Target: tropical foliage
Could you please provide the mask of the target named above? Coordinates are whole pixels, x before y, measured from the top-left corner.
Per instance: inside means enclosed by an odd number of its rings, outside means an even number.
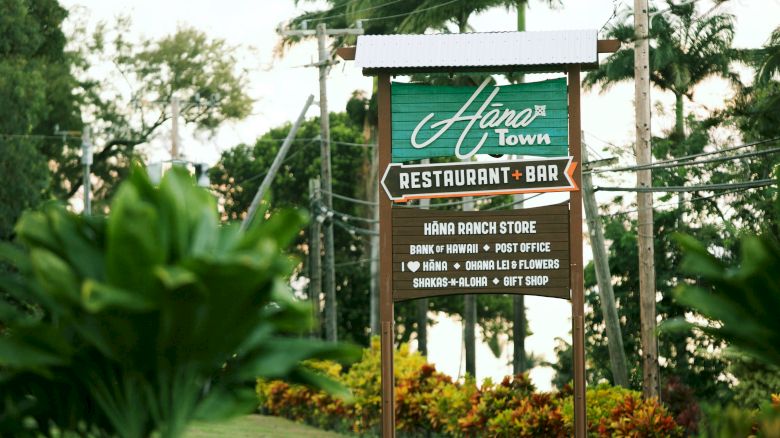
[[[399,433],[404,436],[438,436],[471,437],[481,436],[560,437],[572,436],[573,412],[571,387],[555,393],[537,392],[526,375],[505,378],[498,384],[487,379],[479,386],[472,378],[460,383],[439,372],[419,354],[410,352],[404,343],[395,356],[394,370],[396,379],[396,423]],[[261,412],[340,431],[373,436],[378,432],[380,414],[380,358],[378,340],[374,340],[371,348],[364,351],[363,359],[345,372],[338,366],[324,362],[309,362],[313,368],[329,370],[329,374],[352,390],[355,398],[346,402],[304,387],[266,379],[259,380],[257,386]],[[588,389],[588,431],[593,436],[605,437],[620,436],[664,437],[682,436],[682,430],[665,409],[655,401],[643,401],[638,392],[601,385]]]
[[[719,76],[735,82],[739,79],[730,67],[735,55],[731,47],[734,36],[734,16],[724,13],[697,14],[696,2],[678,2],[666,0],[667,13],[652,14],[650,30],[650,80],[657,88],[674,93],[675,99],[675,134],[679,137],[684,137],[684,98],[693,99],[695,86],[709,77]],[[628,9],[606,32],[607,37],[617,39],[623,43],[621,50],[611,56],[595,71],[587,75],[583,83],[588,88],[599,85],[605,90],[615,83],[632,79],[634,75],[634,56],[633,43],[635,39],[634,26],[629,21],[633,16],[633,11]]]
[[[62,139],[54,136],[55,128],[81,130],[81,122],[73,90],[77,83],[70,71],[72,61],[65,49],[66,38],[61,28],[68,12],[55,0],[42,0],[34,2],[22,0],[1,0],[0,35],[0,111],[0,223],[0,239],[7,239],[12,235],[14,225],[24,209],[36,205],[49,196],[50,180],[46,157],[57,154],[62,147]]]
[[[153,140],[172,118],[173,100],[178,100],[180,121],[199,132],[212,133],[225,121],[244,119],[252,110],[252,101],[246,93],[247,83],[246,73],[238,69],[238,48],[229,45],[223,40],[208,37],[203,31],[181,26],[175,33],[156,39],[145,38],[137,41],[128,38],[131,26],[129,19],[120,16],[112,25],[100,22],[91,27],[77,19],[70,44],[75,61],[74,72],[79,81],[75,92],[79,98],[81,117],[90,126],[95,147],[93,166],[93,194],[100,211],[103,200],[110,199],[118,183],[127,177],[132,159],[143,156],[138,147]],[[62,200],[72,197],[81,187],[82,171],[78,153],[80,142],[66,142],[58,155],[51,157],[59,163],[52,182],[52,193]],[[111,69],[98,69],[107,59],[111,65]]]
[[[0,289],[37,310],[32,314],[0,301],[0,319],[5,325],[0,341],[1,435],[18,437],[47,435],[53,431],[123,437],[180,436],[188,422],[195,419],[211,420],[251,411],[255,403],[251,382],[258,376],[289,379],[335,390],[337,385],[300,365],[300,361],[311,358],[351,360],[357,350],[294,336],[307,328],[309,311],[293,298],[285,285],[294,263],[284,254],[288,244],[299,232],[305,218],[293,210],[278,212],[242,233],[236,224],[220,225],[215,201],[208,192],[195,186],[187,171],[176,168],[166,174],[159,187],[153,186],[139,167],[121,187],[111,205],[111,216],[81,217],[54,203],[25,214],[16,227],[19,247],[3,242],[0,255],[16,269],[0,276]]]

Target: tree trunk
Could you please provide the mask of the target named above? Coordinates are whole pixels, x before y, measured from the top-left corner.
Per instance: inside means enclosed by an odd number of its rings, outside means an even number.
[[[524,339],[526,335],[526,327],[524,299],[524,295],[513,295],[513,344],[514,348],[513,353],[513,375],[523,374],[526,370],[525,346]]]
[[[677,142],[679,142],[678,147],[674,148],[682,154],[681,144],[685,138],[684,104],[684,97],[682,93],[675,93],[675,123],[674,132],[672,138]],[[683,223],[682,215],[684,214],[685,193],[680,191],[677,195],[678,209],[678,215],[676,220],[677,230],[681,231]]]
[[[679,93],[675,93],[676,100],[675,101],[675,124],[674,133],[677,139],[681,140],[685,138],[684,105],[684,98],[683,94]]]
[[[476,345],[476,332],[475,334],[477,312],[476,307],[476,296],[471,294],[464,296],[464,335],[465,349],[466,373],[476,378],[476,353],[475,349]]]

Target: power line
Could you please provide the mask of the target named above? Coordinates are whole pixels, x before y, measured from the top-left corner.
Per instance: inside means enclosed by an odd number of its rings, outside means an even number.
[[[775,138],[757,141],[714,151],[697,153],[681,157],[664,160],[647,165],[637,166],[638,165],[613,168],[609,168],[595,169],[588,172],[595,173],[629,171],[675,167],[692,164],[699,164],[713,162],[709,160],[696,161],[683,163],[679,163],[681,161],[687,161],[699,157],[719,154],[757,145],[780,140],[780,136]],[[717,161],[723,161],[757,155],[764,154],[768,151],[773,152],[778,150],[778,148],[762,151],[758,151],[751,153],[718,158]],[[671,166],[666,166],[666,164],[678,163]]]
[[[354,220],[369,223],[378,223],[378,221],[373,219],[365,218],[334,210],[335,209],[328,209],[322,205],[318,206],[323,213],[331,213],[335,216],[340,216],[344,221],[350,220]]]
[[[619,5],[617,1],[613,0],[613,10],[611,15],[610,16],[601,27],[599,30],[599,33],[603,31],[611,21],[617,17],[618,8],[623,4],[622,0],[621,0]]]
[[[473,200],[468,200],[454,201],[434,204],[430,204],[428,208],[434,208],[453,206],[462,205],[471,202],[482,200],[486,200],[494,198],[502,195],[492,195],[483,197]],[[418,209],[421,207],[414,205],[405,205],[400,208],[411,208]]]
[[[680,192],[707,191],[714,190],[724,190],[742,188],[750,188],[761,187],[775,184],[775,180],[771,179],[763,179],[754,181],[735,183],[709,184],[693,186],[678,186],[656,187],[596,187],[593,191],[612,191],[627,192],[650,193],[661,192],[659,193]]]
[[[351,234],[355,234],[355,233],[363,235],[367,235],[371,236],[374,235],[378,235],[379,233],[359,227],[354,226],[334,218],[331,218],[332,222],[336,225],[347,231]]]
[[[361,259],[356,261],[337,263],[335,265],[336,267],[345,266],[347,266],[361,264],[377,260],[379,259],[373,259],[367,258],[369,259]]]
[[[285,141],[285,139],[281,138],[265,138],[261,137],[256,140],[256,142],[280,142],[280,143]],[[291,140],[294,142],[300,142],[315,141],[319,139],[319,137],[312,137],[308,138],[298,138]]]
[[[366,144],[356,143],[344,142],[331,140],[331,143],[334,144],[348,146],[356,147],[371,148],[376,147],[376,144],[370,143]]]
[[[370,205],[373,206],[378,203],[365,200],[350,197],[323,190],[320,192],[329,194],[335,198],[350,202],[366,205]]]
[[[584,144],[584,146],[595,155],[597,159],[601,160],[605,159],[604,158],[601,154],[588,144]]]
[[[513,202],[509,204],[504,204],[484,209],[479,211],[489,211],[498,210],[504,208],[512,207],[518,204],[524,203],[525,202],[536,197],[543,195],[545,193],[538,193],[531,196],[525,197],[522,199]]]
[[[268,174],[268,171],[258,174],[251,177],[245,179],[239,182],[235,182],[232,184],[233,186],[242,185],[258,179],[263,178]],[[281,163],[286,163],[302,152],[303,152],[303,149],[300,149],[287,156]]]
[[[312,22],[316,22],[333,19],[333,18],[344,17],[350,14],[354,15],[358,15],[363,12],[382,8],[396,3],[399,3],[404,0],[392,0],[382,4],[369,7],[355,11],[351,12],[345,12],[337,14],[329,15],[317,18],[306,19],[301,21]],[[360,0],[354,0],[342,6],[346,8],[350,4],[355,3]],[[317,14],[319,12],[312,12],[313,14]],[[364,19],[358,19],[362,21],[367,21]],[[327,11],[324,11],[323,14],[327,13]]]
[[[409,12],[392,15],[362,19],[362,21],[374,21],[401,17],[415,14],[438,8],[452,4],[457,2],[461,0],[452,0],[447,2],[432,6],[427,8],[419,9],[414,10]]]
[[[695,197],[688,200],[682,201],[685,203],[691,203],[696,201],[714,198],[724,196],[730,194],[749,191],[759,187],[750,187],[748,188],[736,189],[713,194],[704,196]],[[617,215],[624,215],[638,212],[638,209],[633,209],[633,210],[611,213],[601,214],[600,217],[609,217]],[[657,205],[655,207],[678,206],[680,202],[676,201],[668,203]]]

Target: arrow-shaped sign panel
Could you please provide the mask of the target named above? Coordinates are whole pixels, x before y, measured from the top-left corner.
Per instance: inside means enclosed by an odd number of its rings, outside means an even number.
[[[572,191],[579,190],[572,177],[577,163],[572,161],[572,157],[556,157],[527,160],[517,160],[486,162],[467,162],[417,165],[408,165],[393,163],[386,168],[382,181],[382,185],[390,199],[396,202],[405,202],[412,199],[508,194]]]

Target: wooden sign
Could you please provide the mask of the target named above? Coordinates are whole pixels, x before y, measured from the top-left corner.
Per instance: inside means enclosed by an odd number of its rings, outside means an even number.
[[[581,161],[580,81],[582,68],[596,68],[599,53],[613,53],[621,46],[617,40],[598,40],[596,30],[587,32],[503,32],[443,35],[378,35],[358,37],[358,47],[338,49],[344,59],[358,59],[365,74],[377,76],[378,133],[377,137],[379,168],[397,172],[390,164],[434,157],[456,157],[465,160],[478,153],[570,157],[575,164]],[[379,230],[379,322],[381,353],[381,436],[391,438],[396,434],[393,360],[395,336],[394,301],[435,295],[491,292],[530,293],[570,299],[572,307],[573,395],[573,436],[587,437],[586,399],[582,211],[581,191],[570,191],[569,204],[534,209],[468,213],[408,209],[393,204],[392,197],[404,196],[388,186],[389,196],[378,196]],[[537,83],[495,87],[488,80],[477,87],[438,86],[392,83],[392,76],[411,73],[457,73],[466,71],[488,73],[560,71],[568,77]],[[581,167],[575,166],[572,176],[574,186],[581,185]]]
[[[393,163],[387,167],[381,182],[388,197],[395,202],[405,202],[411,199],[438,198],[464,196],[570,191],[578,189],[573,180],[573,173],[576,166],[571,157],[521,160],[486,162],[471,162],[413,165]]]
[[[443,86],[397,83],[393,83],[391,88],[392,126],[392,162],[400,162],[435,157],[453,157],[467,159],[478,153],[485,154],[507,154],[545,156],[568,156],[568,109],[567,86],[565,78],[523,84],[496,86],[489,77],[480,86]]]
[[[443,295],[491,293],[535,295],[570,299],[569,247],[569,205],[565,204],[517,210],[471,212],[401,208],[393,208],[393,297],[394,301]]]

